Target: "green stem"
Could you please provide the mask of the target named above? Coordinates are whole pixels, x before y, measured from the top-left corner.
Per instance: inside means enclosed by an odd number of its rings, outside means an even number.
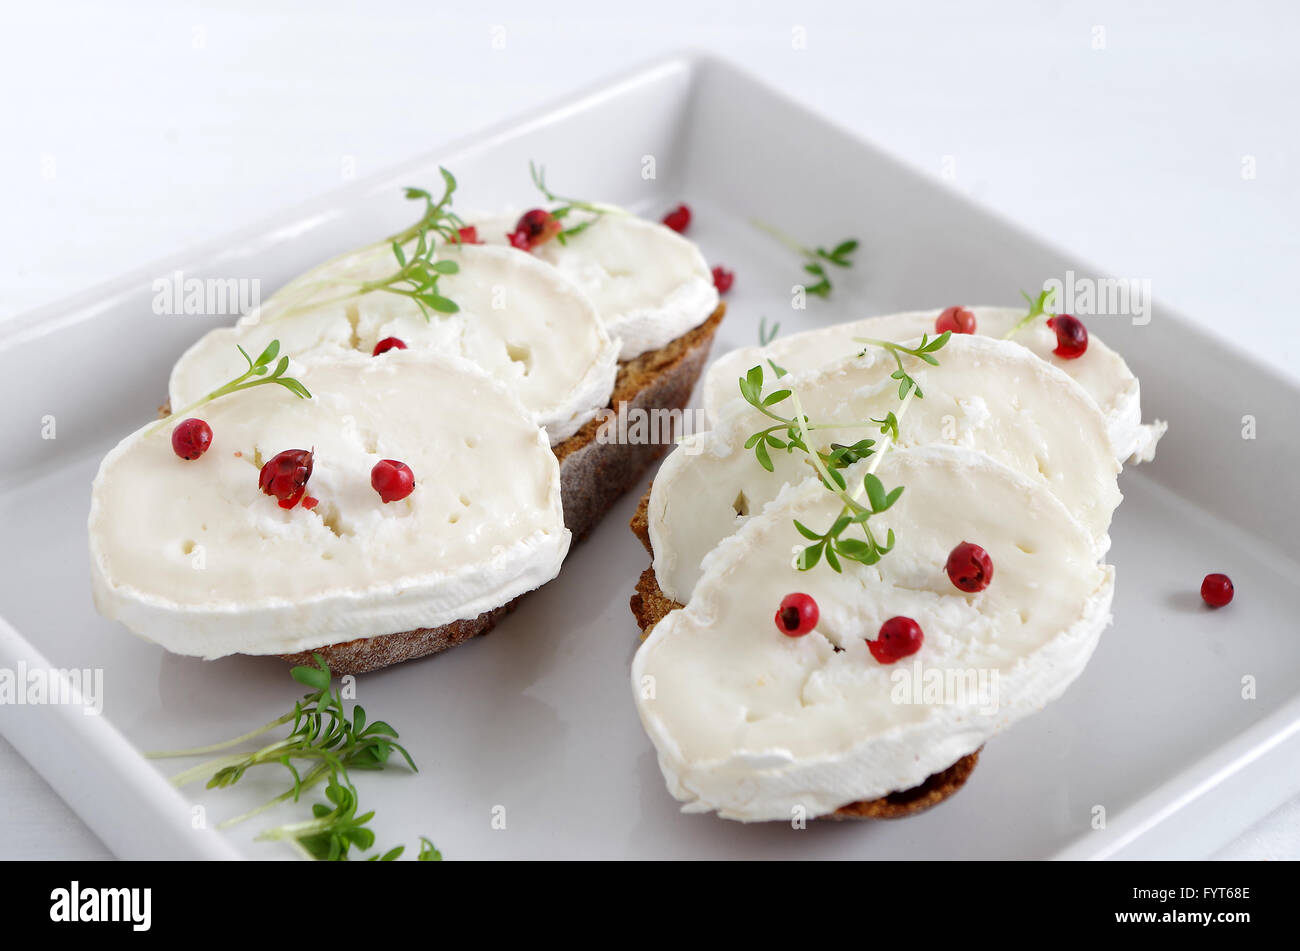
[[[919,357],[918,348],[909,349],[895,342],[866,337],[854,337],[854,341],[879,347],[888,351],[898,359],[899,352],[915,357]]]
[[[303,791],[313,786],[329,773],[329,767],[323,763],[312,769],[300,782],[296,788],[290,789],[257,807],[242,814],[225,820],[218,824],[217,829],[226,829],[245,821],[268,810],[276,805],[297,797]]]
[[[893,448],[895,441],[890,433],[883,433],[882,438],[882,444],[878,446],[868,467],[867,472],[874,474],[885,454]],[[895,417],[896,423],[900,423],[912,401],[917,389],[913,387],[906,394]],[[865,484],[860,491],[865,491]]]
[[[184,786],[207,774],[212,774],[229,766],[234,766],[245,761],[249,757],[250,753],[240,753],[225,757],[219,757],[202,763],[173,776],[171,780],[172,784],[178,787]]]
[[[809,462],[820,475],[828,488],[847,505],[851,505],[858,509],[857,503],[833,481],[820,456],[812,447],[807,420],[796,391],[791,390],[791,397],[794,403],[796,414],[795,421],[799,427],[800,433],[805,445],[810,447]]]
[[[183,750],[146,752],[144,757],[151,759],[178,758],[204,755],[234,746],[263,734],[294,719],[296,713],[292,711],[256,729],[235,738],[206,746]]]
[[[223,396],[269,382],[273,379],[265,373],[258,373],[256,367],[251,369],[236,379],[213,391],[179,410],[175,410],[168,416],[152,424],[145,432],[146,436],[150,435],[168,424],[173,420],[188,413],[197,408]],[[254,376],[259,378],[249,382]]]
[[[1029,301],[1030,305],[1029,313],[1004,334],[1002,339],[1007,340],[1014,336],[1040,316],[1056,316],[1048,311],[1047,307],[1054,302],[1054,290],[1043,293],[1038,300],[1030,298],[1022,290],[1022,295]]]
[[[173,777],[172,782],[180,787],[207,773],[214,774],[225,768],[245,764],[249,768],[271,762],[277,762],[287,754],[295,759],[329,759],[340,754],[335,751],[319,751],[310,747],[294,748],[300,739],[293,735],[259,749],[217,758],[199,764]]]
[[[802,257],[808,259],[816,259],[816,253],[810,249],[802,245],[784,232],[772,225],[759,219],[751,219],[750,223],[754,227],[768,234]]]
[[[1039,313],[1031,312],[1014,325],[1014,326],[1003,335],[1002,339],[1008,340],[1018,333],[1040,316],[1044,316],[1044,313]]]

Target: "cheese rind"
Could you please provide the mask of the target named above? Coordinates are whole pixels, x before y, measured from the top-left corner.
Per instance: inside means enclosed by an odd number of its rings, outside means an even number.
[[[663,225],[628,214],[610,213],[596,217],[579,211],[565,219],[566,228],[587,220],[591,226],[561,242],[553,239],[528,252],[556,269],[591,297],[610,335],[621,340],[619,359],[625,361],[665,345],[705,321],[717,307],[719,298],[707,263],[696,245]],[[503,244],[519,217],[515,212],[468,217],[477,227],[480,240]]]
[[[717,419],[726,405],[738,399],[736,380],[751,367],[770,359],[791,370],[808,370],[861,349],[853,338],[864,337],[896,341],[915,338],[926,332],[933,336],[938,310],[907,312],[865,319],[777,338],[766,347],[743,347],[721,356],[711,365],[703,385],[705,407],[711,419]],[[1066,361],[1054,355],[1056,337],[1043,319],[1019,331],[1011,340],[1075,379],[1097,403],[1105,418],[1114,453],[1121,464],[1153,460],[1157,442],[1168,426],[1162,420],[1142,425],[1139,382],[1121,356],[1090,331],[1088,348],[1084,356]],[[1023,310],[994,307],[973,307],[977,335],[1000,338],[1025,316]]]
[[[380,340],[397,336],[411,349],[453,354],[473,362],[513,390],[555,444],[571,435],[608,403],[617,371],[618,342],[607,333],[592,302],[574,284],[542,262],[503,248],[473,246],[440,248],[437,257],[458,262],[461,271],[439,278],[439,293],[454,300],[461,309],[455,314],[423,313],[411,298],[380,290],[339,300],[351,287],[336,282],[376,280],[392,274],[397,264],[389,246],[371,246],[328,262],[282,288],[259,309],[229,327],[211,331],[192,346],[174,366],[170,381],[170,404],[177,409],[188,405],[247,369],[236,344],[255,356],[273,339],[280,339],[282,352],[296,359],[355,351],[369,355]]]
[[[794,518],[819,529],[831,523],[840,508],[837,499],[814,481],[792,486],[715,550],[688,606],[665,615],[638,650],[630,672],[636,704],[670,790],[690,812],[707,811],[747,822],[824,815],[846,804],[910,788],[981,746],[988,738],[1061,694],[1082,671],[1109,619],[1114,569],[1095,563],[1091,538],[1048,489],[968,448],[933,447],[890,452],[878,473],[887,486],[907,486],[894,508],[870,521],[878,536],[893,528],[898,546],[872,568],[848,562],[840,575],[823,566],[801,573],[792,564],[792,553],[808,543],[793,527]],[[993,557],[994,582],[980,594],[964,594],[949,582],[942,567],[949,550],[962,539],[977,541]],[[887,666],[876,661],[866,648],[886,619],[907,616],[920,623],[925,639],[918,653]],[[812,595],[821,609],[818,625],[810,635],[792,639],[779,631],[772,618],[783,595],[796,590]],[[929,671],[971,688],[930,694],[906,688]],[[865,472],[865,460],[848,472],[852,485]]]
[[[273,384],[230,394],[195,411],[214,431],[212,446],[197,461],[181,461],[170,447],[171,426],[146,427],[127,437],[104,458],[93,486],[89,528],[93,593],[100,612],[172,651],[210,658],[232,653],[277,654],[473,618],[553,579],[571,542],[563,522],[558,464],[547,440],[513,393],[467,360],[409,349],[389,352],[382,361],[354,353],[294,365],[313,398],[304,400]],[[285,510],[258,488],[259,464],[285,449],[313,449],[315,466],[306,490],[319,504]],[[408,463],[415,475],[415,489],[407,499],[385,504],[370,484],[371,467],[385,457]]]
[[[1056,368],[1012,343],[981,336],[954,335],[936,355],[941,365],[933,368],[904,356],[925,397],[912,399],[899,424],[899,446],[950,445],[978,450],[1052,491],[1092,536],[1097,558],[1109,548],[1108,527],[1121,498],[1116,479],[1119,468],[1112,454],[1104,417],[1080,385]],[[684,604],[691,598],[706,556],[728,535],[777,496],[784,485],[814,476],[804,454],[771,450],[772,472],[765,471],[743,445],[751,434],[773,425],[773,420],[740,400],[727,405],[713,430],[691,436],[663,463],[652,488],[648,518],[656,575],[664,594]],[[871,347],[808,372],[793,372],[778,380],[768,368],[764,393],[792,387],[810,421],[869,422],[899,409],[894,358],[882,349]],[[833,443],[849,445],[865,437],[884,443],[878,425],[812,430],[812,446],[825,453]],[[789,398],[770,408],[784,417],[795,415]]]

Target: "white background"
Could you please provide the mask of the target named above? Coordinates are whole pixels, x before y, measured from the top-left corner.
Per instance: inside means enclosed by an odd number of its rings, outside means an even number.
[[[1288,3],[863,3],[538,2],[232,3],[214,5],[172,2],[30,4],[4,10],[0,42],[0,322],[250,222],[552,100],[663,52],[690,45],[718,52],[935,176],[948,172],[948,185],[1015,218],[1113,275],[1151,279],[1155,296],[1294,378],[1300,378],[1296,305],[1284,281],[1300,255],[1300,129],[1295,120],[1300,90],[1300,5]],[[7,744],[0,740],[0,857],[107,857],[106,850]],[[1300,800],[1281,809],[1219,854],[1224,857],[1300,857]],[[794,29],[805,30],[807,49],[791,48]]]

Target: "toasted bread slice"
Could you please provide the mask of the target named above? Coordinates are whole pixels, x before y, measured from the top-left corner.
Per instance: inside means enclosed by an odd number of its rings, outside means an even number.
[[[823,818],[840,820],[851,819],[886,819],[899,818],[923,812],[950,797],[964,785],[976,765],[981,749],[958,760],[945,770],[931,775],[918,786],[890,793],[882,797],[850,803]],[[642,573],[630,601],[630,607],[644,638],[659,620],[670,612],[683,606],[666,596],[660,588],[652,565]],[[649,535],[648,509],[651,492],[647,489],[630,524],[630,528],[653,558],[653,550]]]

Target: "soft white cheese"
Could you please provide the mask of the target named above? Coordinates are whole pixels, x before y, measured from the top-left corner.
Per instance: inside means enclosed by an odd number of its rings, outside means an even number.
[[[377,359],[356,352],[295,365],[295,371],[314,396],[302,400],[274,383],[227,395],[194,411],[214,430],[212,446],[197,461],[183,461],[171,451],[171,425],[145,428],[127,437],[104,458],[93,485],[89,529],[94,599],[100,612],[173,652],[211,658],[233,653],[282,653],[473,618],[553,579],[571,542],[563,522],[558,465],[547,439],[512,392],[466,360],[409,349]],[[320,504],[286,510],[258,488],[260,464],[283,450],[315,448],[314,469],[306,490]],[[415,490],[405,500],[385,504],[370,484],[371,467],[385,457],[403,461],[415,472]]]
[[[778,338],[766,347],[743,347],[722,356],[711,365],[704,382],[704,404],[711,418],[716,419],[726,404],[739,398],[736,380],[751,367],[770,359],[792,370],[809,369],[840,358],[861,348],[852,338],[863,336],[899,342],[933,332],[938,309],[875,317]],[[1057,344],[1054,332],[1041,320],[1017,333],[1011,340],[1071,376],[1092,396],[1105,416],[1115,456],[1121,463],[1151,461],[1157,442],[1168,426],[1162,421],[1142,425],[1139,382],[1120,355],[1108,347],[1090,327],[1088,350],[1078,359],[1064,360],[1051,353]],[[1024,311],[1009,308],[973,307],[978,335],[1000,338],[1024,316]]]
[[[629,214],[608,213],[595,218],[588,228],[564,241],[550,240],[527,253],[551,265],[585,291],[593,301],[610,335],[622,341],[619,359],[627,360],[665,345],[705,321],[717,307],[719,299],[708,264],[696,245],[667,227]],[[470,216],[482,241],[505,244],[520,215],[512,212],[489,216]],[[564,221],[568,227],[593,216],[577,213]]]
[[[711,811],[739,821],[779,820],[824,815],[846,804],[910,788],[974,750],[997,732],[1060,695],[1081,672],[1109,618],[1114,569],[1095,562],[1092,537],[1046,487],[967,448],[934,447],[890,452],[878,470],[886,486],[907,486],[894,508],[870,521],[877,536],[894,529],[898,545],[873,568],[847,562],[842,575],[821,566],[803,573],[792,566],[792,553],[807,543],[792,526],[793,518],[823,530],[840,511],[836,497],[811,480],[792,487],[720,545],[688,606],[661,619],[636,654],[631,683],[641,720],[655,746],[669,790],[690,812]],[[980,594],[966,595],[950,584],[943,567],[951,548],[965,538],[988,550],[995,566],[993,583]],[[925,634],[919,652],[888,666],[876,662],[866,648],[884,621],[897,615],[915,619]],[[772,620],[782,596],[798,590],[816,598],[821,618],[813,633],[796,639],[783,635]],[[969,683],[983,676],[993,690],[908,695],[895,677],[911,677],[914,664]],[[849,475],[860,478],[865,461]]]
[[[328,262],[282,288],[259,310],[240,319],[235,326],[213,330],[197,342],[175,363],[170,380],[171,405],[179,410],[247,369],[236,344],[255,356],[273,339],[281,340],[281,352],[295,358],[358,351],[369,355],[380,340],[396,336],[410,348],[457,355],[473,362],[510,387],[555,443],[569,437],[608,402],[616,374],[619,343],[607,333],[592,302],[571,281],[536,259],[501,248],[472,246],[441,248],[437,257],[459,262],[460,272],[439,278],[439,292],[459,304],[459,313],[424,315],[413,299],[381,290],[347,298],[350,281],[374,280],[392,274],[397,265],[389,246],[373,246]]]
[[[937,355],[938,368],[904,356],[925,397],[912,399],[899,424],[899,446],[949,445],[977,449],[1051,491],[1091,535],[1097,558],[1108,549],[1110,519],[1122,497],[1116,484],[1119,467],[1111,451],[1105,420],[1084,389],[1060,370],[1012,343],[976,335],[954,335]],[[771,450],[773,473],[762,468],[744,445],[751,434],[773,425],[772,420],[741,400],[727,406],[713,430],[691,436],[666,459],[654,481],[648,513],[655,571],[663,592],[685,604],[699,579],[706,556],[748,516],[755,516],[788,484],[812,477],[804,454]],[[764,392],[792,387],[811,422],[865,422],[869,425],[812,430],[812,445],[825,453],[833,443],[849,445],[867,437],[883,442],[879,427],[869,422],[899,409],[897,381],[889,377],[897,365],[890,354],[875,347],[806,372],[793,372],[778,380],[768,368]],[[787,418],[795,414],[789,398],[770,409]]]

